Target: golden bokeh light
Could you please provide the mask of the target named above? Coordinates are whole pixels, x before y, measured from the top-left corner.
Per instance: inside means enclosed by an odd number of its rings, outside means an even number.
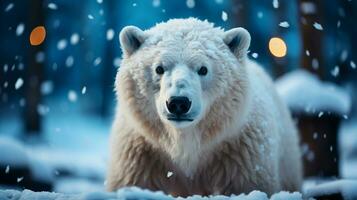
[[[45,39],[46,35],[46,31],[44,26],[39,26],[35,27],[31,32],[30,37],[30,44],[34,46],[38,46],[38,45],[42,44]]]
[[[270,39],[269,44],[269,49],[272,54],[276,57],[283,57],[285,56],[287,52],[287,48],[286,44],[282,39],[277,37],[274,37]]]

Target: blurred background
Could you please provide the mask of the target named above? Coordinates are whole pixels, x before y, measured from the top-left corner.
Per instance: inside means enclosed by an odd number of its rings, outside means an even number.
[[[108,156],[108,138],[116,104],[113,88],[116,71],[120,68],[121,54],[118,38],[119,31],[126,25],[135,25],[145,30],[160,22],[173,18],[195,17],[205,19],[227,30],[239,26],[245,27],[251,33],[252,41],[248,57],[262,64],[276,82],[278,91],[287,102],[293,114],[301,134],[305,166],[306,185],[313,184],[319,181],[344,178],[349,179],[357,177],[357,71],[356,67],[357,55],[353,48],[357,43],[357,26],[355,25],[357,4],[356,0],[270,0],[266,1],[252,0],[247,1],[241,0],[130,0],[126,1],[104,0],[72,1],[64,0],[1,0],[0,5],[0,157],[0,188],[43,190],[70,193],[103,190],[105,185],[105,175]]]

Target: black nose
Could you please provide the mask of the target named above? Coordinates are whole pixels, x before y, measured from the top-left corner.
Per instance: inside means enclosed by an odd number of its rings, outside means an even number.
[[[191,101],[186,97],[176,96],[174,96],[170,98],[169,99],[166,103],[167,108],[170,113],[176,115],[180,115],[184,114],[188,112],[191,106]]]

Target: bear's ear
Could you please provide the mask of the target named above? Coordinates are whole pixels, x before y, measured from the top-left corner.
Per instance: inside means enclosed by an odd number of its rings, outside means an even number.
[[[120,33],[119,38],[122,50],[125,55],[129,56],[137,50],[142,44],[145,40],[146,37],[144,32],[140,29],[138,27],[132,26],[127,26],[123,28]]]
[[[250,42],[251,38],[249,32],[245,29],[240,27],[238,28],[234,28],[225,32],[224,31],[223,39],[224,43],[228,46],[235,56],[240,60],[245,58],[247,53],[247,51],[250,45]]]

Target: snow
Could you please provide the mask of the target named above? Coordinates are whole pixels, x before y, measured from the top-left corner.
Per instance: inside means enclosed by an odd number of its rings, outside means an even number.
[[[322,25],[316,22],[315,21],[313,25],[315,29],[319,30],[323,30],[323,29]]]
[[[348,114],[350,110],[351,104],[351,100],[349,94],[343,89],[332,83],[324,82],[318,80],[318,78],[306,71],[302,70],[297,70],[283,76],[276,81],[276,87],[280,95],[287,103],[289,107],[296,111],[303,111],[315,113],[315,112],[326,111],[336,112],[338,114]]]
[[[341,193],[344,199],[347,200],[352,200],[357,198],[357,189],[356,191],[357,185],[357,181],[355,180],[339,180],[335,181],[321,184],[313,187],[307,190],[304,196],[305,198],[316,197],[326,195],[336,194],[337,193]]]
[[[286,21],[282,21],[284,22],[280,22],[279,25],[281,27],[288,28],[290,26],[288,22]]]
[[[18,78],[16,82],[15,83],[15,88],[16,90],[20,89],[23,85],[24,82],[22,78]]]
[[[37,53],[36,56],[36,61],[37,63],[41,63],[44,62],[45,58],[45,53],[42,51],[41,51]]]
[[[49,3],[48,6],[49,9],[53,10],[57,10],[58,8],[56,4],[54,3]]]
[[[350,61],[350,65],[352,69],[356,69],[356,63],[355,65],[354,61]]]
[[[76,45],[78,43],[79,39],[79,34],[75,33],[73,33],[70,38],[70,42],[72,45]]]
[[[102,61],[101,57],[97,57],[94,61],[93,64],[94,66],[98,66],[101,62]]]
[[[279,4],[278,0],[273,0],[272,5],[273,3],[273,7],[276,9],[279,8]]]
[[[1,151],[0,159],[0,163],[6,164],[9,168],[10,170],[10,167],[19,166],[24,166],[28,165],[28,155],[25,149],[22,144],[18,141],[14,139],[5,137],[0,137],[0,153]],[[8,171],[7,168],[6,171]]]
[[[88,19],[92,20],[93,19],[94,19],[93,15],[89,14],[88,13],[88,17],[87,15]]]
[[[48,95],[52,93],[53,91],[53,82],[49,80],[47,80],[41,83],[41,94],[44,95]]]
[[[128,187],[120,189],[116,192],[91,191],[87,193],[77,194],[65,194],[50,192],[35,192],[28,190],[19,191],[15,190],[0,190],[0,199],[9,200],[25,200],[36,199],[57,200],[61,199],[74,200],[92,200],[96,199],[107,200],[176,200],[185,200],[183,199],[192,200],[257,200],[269,200],[268,196],[264,193],[259,191],[253,191],[248,194],[244,194],[228,196],[218,195],[203,197],[199,195],[194,195],[186,198],[180,197],[175,198],[170,195],[165,195],[163,192],[159,191],[154,192],[146,189],[141,189],[137,187]],[[271,196],[270,200],[302,200],[302,195],[297,192],[291,193],[283,191]]]
[[[311,65],[312,63],[312,68],[316,70],[319,68],[319,62],[317,58],[313,58],[312,61]]]
[[[114,34],[115,34],[113,29],[108,29],[106,33],[106,38],[109,42],[110,41],[114,38]]]
[[[59,40],[57,44],[57,48],[58,50],[62,50],[66,48],[67,44],[67,40],[66,39],[63,39]]]
[[[195,7],[195,0],[186,0],[186,5],[187,7],[192,9],[193,8]]]
[[[68,68],[72,67],[74,63],[74,59],[73,56],[68,56],[65,61],[66,68],[67,66]]]
[[[337,77],[338,76],[340,71],[339,66],[336,65],[333,69],[332,71],[331,69],[331,74],[332,76]]]
[[[154,8],[155,7],[159,7],[161,3],[160,0],[153,0],[152,4]]]
[[[83,86],[82,90],[81,91],[82,94],[85,94],[86,92],[86,86]]]
[[[166,178],[167,177],[168,178],[172,176],[173,174],[173,172],[169,171],[168,170]]]
[[[252,53],[251,56],[256,59],[256,57],[257,59],[259,55],[257,54],[259,53]]]
[[[77,100],[77,94],[74,90],[70,90],[68,93],[68,98],[70,102],[76,102]]]
[[[4,11],[7,12],[8,12],[13,9],[14,5],[14,3],[9,3],[6,7]]]
[[[224,11],[222,11],[221,17],[223,21],[227,21],[228,17],[227,13]]]
[[[114,57],[113,64],[115,67],[120,67],[121,62],[121,58],[117,57],[115,59]]]
[[[274,194],[271,196],[270,200],[302,200],[302,194],[298,192],[296,192],[290,193],[285,191],[281,191],[281,192]]]
[[[23,31],[24,33],[25,25],[22,23],[18,24],[18,25],[16,29],[16,35],[18,36],[22,35]]]

